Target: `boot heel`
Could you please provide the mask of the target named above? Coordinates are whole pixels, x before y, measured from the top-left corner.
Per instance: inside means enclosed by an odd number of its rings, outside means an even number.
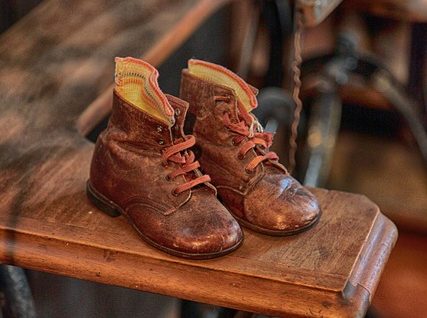
[[[88,199],[99,209],[106,214],[112,217],[117,217],[121,215],[121,213],[116,205],[115,205],[110,201],[94,190],[91,186],[89,180],[87,183],[86,192]]]

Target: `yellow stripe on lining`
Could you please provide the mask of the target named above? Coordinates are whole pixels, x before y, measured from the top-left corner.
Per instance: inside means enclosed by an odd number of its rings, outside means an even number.
[[[240,102],[245,108],[249,112],[257,106],[256,94],[254,93],[247,83],[236,74],[222,66],[204,61],[194,59],[190,59],[188,63],[188,69],[190,73],[207,81],[231,88],[235,93]]]

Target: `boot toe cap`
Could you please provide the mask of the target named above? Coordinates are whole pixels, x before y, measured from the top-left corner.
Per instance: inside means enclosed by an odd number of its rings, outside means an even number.
[[[212,207],[208,204],[205,209],[195,208],[193,203],[189,202],[170,215],[160,216],[158,211],[150,211],[150,208],[139,206],[134,206],[128,213],[134,225],[143,239],[152,245],[170,254],[182,257],[197,259],[203,259],[212,258],[224,255],[233,251],[242,244],[243,235],[239,224],[219,202]]]
[[[211,223],[197,226],[192,224],[175,234],[174,247],[185,253],[203,255],[221,256],[230,252],[236,248],[242,243],[243,235],[240,227],[236,221],[233,219],[228,222],[220,222],[216,223],[216,226]]]
[[[317,200],[313,194],[302,186],[296,181],[291,181],[290,186],[280,189],[281,191],[274,196],[264,196],[264,189],[256,189],[249,195],[245,198],[245,220],[256,227],[255,229],[266,234],[275,235],[286,235],[295,234],[305,230],[317,222],[320,216],[321,211]]]

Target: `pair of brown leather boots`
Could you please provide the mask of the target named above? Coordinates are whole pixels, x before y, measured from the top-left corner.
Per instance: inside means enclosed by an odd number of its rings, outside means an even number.
[[[156,69],[144,61],[131,58],[116,58],[116,82],[112,112],[108,127],[98,138],[93,156],[87,190],[88,197],[98,208],[112,216],[125,215],[144,240],[158,248],[173,255],[195,259],[205,259],[220,256],[235,250],[242,243],[243,235],[239,223],[255,231],[270,235],[291,235],[302,231],[315,224],[320,215],[320,209],[314,196],[297,182],[278,161],[278,155],[268,150],[272,143],[272,134],[263,131],[251,110],[257,107],[256,90],[226,68],[199,60],[190,60],[182,75],[180,99],[163,93],[157,83],[158,73]]]

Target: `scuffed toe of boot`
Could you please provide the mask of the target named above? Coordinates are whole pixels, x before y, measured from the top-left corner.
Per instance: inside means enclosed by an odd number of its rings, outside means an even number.
[[[239,211],[232,211],[243,225],[255,231],[265,234],[279,236],[285,236],[299,233],[313,226],[318,220],[321,213],[319,205],[314,195],[290,176],[276,175],[270,175],[262,180],[250,193],[245,196],[242,207]]]
[[[193,191],[191,200],[181,207],[170,214],[159,217],[159,212],[149,207],[139,204],[133,205],[128,209],[127,214],[136,229],[143,239],[152,245],[168,253],[176,256],[194,259],[207,259],[221,256],[230,253],[239,247],[243,240],[243,235],[240,227],[238,223],[230,214],[208,190]]]

